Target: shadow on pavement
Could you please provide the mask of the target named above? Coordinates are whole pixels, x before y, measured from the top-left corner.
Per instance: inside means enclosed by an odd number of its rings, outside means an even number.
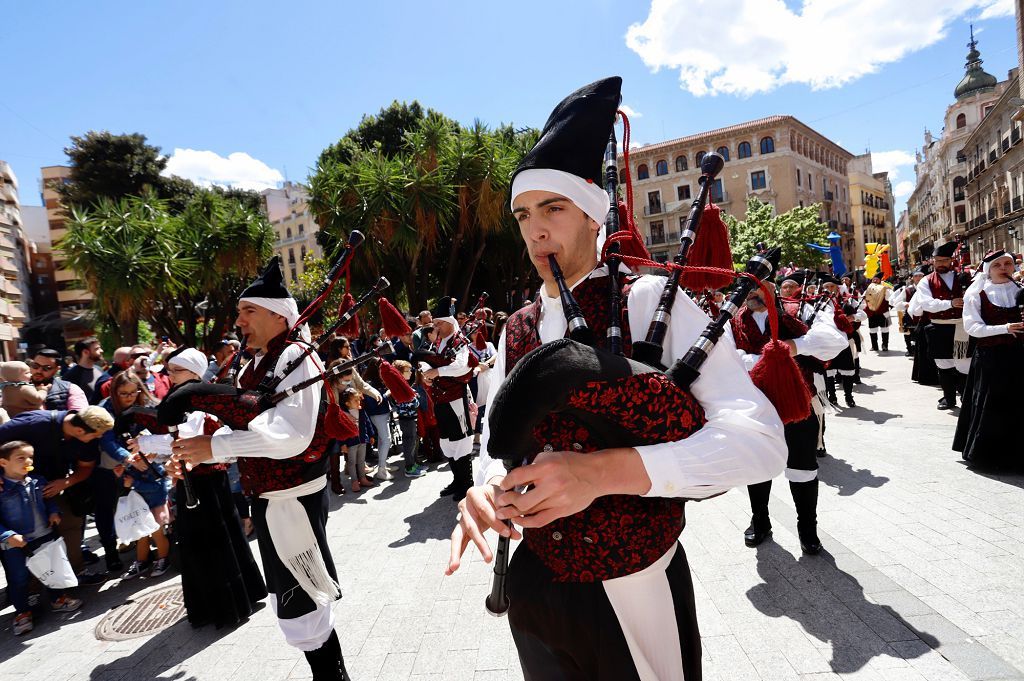
[[[1009,485],[1024,489],[1024,464],[1019,465],[1019,470],[1005,469],[977,464],[972,465],[970,462],[961,459],[957,462],[964,466],[973,473],[979,476]]]
[[[868,601],[856,577],[839,569],[826,550],[817,556],[802,556],[798,559],[774,542],[768,541],[757,548],[757,572],[764,582],[749,589],[746,595],[758,611],[771,618],[788,618],[798,623],[808,635],[831,646],[830,667],[835,674],[853,673],[863,668],[871,659],[884,655],[899,659],[906,659],[919,657],[940,644],[936,638],[927,633],[917,632],[891,607]],[[903,644],[922,640],[929,648]]]
[[[439,498],[419,512],[404,519],[409,525],[409,531],[407,536],[390,543],[389,548],[395,548],[425,542],[430,539],[446,539],[450,537],[455,524],[455,518],[458,508],[449,495]]]
[[[873,475],[869,469],[856,469],[848,462],[840,458],[830,456],[820,460],[818,477],[825,484],[838,490],[839,496],[851,496],[863,488],[878,488],[890,481],[889,477]]]
[[[882,424],[894,418],[903,418],[903,414],[897,414],[871,410],[858,405],[857,407],[843,409],[836,416],[840,418],[856,418],[857,420],[868,421],[877,424]]]

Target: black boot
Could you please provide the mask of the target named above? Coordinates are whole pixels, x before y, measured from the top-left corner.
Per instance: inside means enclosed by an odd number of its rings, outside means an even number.
[[[313,681],[351,681],[345,667],[339,639],[336,631],[332,631],[330,636],[323,646],[313,651],[309,651],[304,653],[313,675]]]
[[[329,454],[329,482],[332,493],[336,495],[341,495],[345,493],[345,489],[341,482],[340,471],[340,459],[343,456],[340,451],[336,451]]]
[[[869,335],[871,343],[871,350],[875,352],[879,352],[878,339],[878,335],[874,333],[870,333]]]
[[[456,473],[456,461],[453,459],[445,457],[448,462],[450,470],[453,475],[453,481],[440,491],[440,497],[452,495],[455,493],[457,486],[457,478],[454,477]]]
[[[884,332],[881,334],[882,352],[888,352],[889,346],[889,333]]]
[[[465,498],[467,492],[473,486],[472,463],[472,458],[469,454],[459,459],[454,461],[452,465],[454,477],[453,501],[457,503]]]
[[[113,573],[119,573],[124,570],[124,565],[119,556],[117,549],[117,541],[115,540],[112,542],[103,542],[104,556],[108,572]],[[148,537],[145,537],[139,541],[148,541]]]
[[[850,408],[857,407],[853,397],[853,392],[854,376],[842,376],[842,381],[846,406]]]
[[[855,360],[855,371],[853,377],[853,382],[856,384],[862,384],[860,373],[861,367],[859,356]]]
[[[827,374],[825,379],[826,385],[826,395],[827,399],[832,406],[837,407],[838,405],[838,399],[836,393],[836,380],[835,376],[829,376]]]
[[[771,524],[769,516],[768,506],[772,482],[768,481],[748,486],[752,514],[751,523],[744,533],[744,542],[747,547],[756,547],[772,535]]]
[[[790,482],[791,491],[797,512],[798,522],[797,521],[798,534],[803,552],[810,555],[815,555],[819,553],[822,547],[816,531],[816,509],[818,494],[818,479],[807,482]]]
[[[956,380],[956,390],[962,401],[965,396],[965,391],[967,375],[964,374],[954,368]]]
[[[956,369],[938,369],[939,381],[943,396],[938,403],[937,408],[941,410],[950,410],[956,408],[957,400],[957,373]]]

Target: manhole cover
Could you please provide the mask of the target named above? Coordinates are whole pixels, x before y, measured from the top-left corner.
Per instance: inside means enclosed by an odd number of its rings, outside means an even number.
[[[149,635],[168,627],[185,617],[186,613],[181,585],[174,585],[139,594],[133,599],[109,612],[95,627],[96,639],[108,641],[119,641]]]

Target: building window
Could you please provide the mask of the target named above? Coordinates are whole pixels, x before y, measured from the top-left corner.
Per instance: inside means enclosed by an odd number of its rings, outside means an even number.
[[[683,201],[684,200],[689,200],[691,197],[691,191],[689,185],[681,185],[677,187],[677,200]]]
[[[662,209],[661,204],[661,198],[660,191],[654,191],[652,192],[648,192],[648,214],[655,214],[660,213]]]
[[[290,248],[289,249],[289,256],[288,261],[290,264],[294,264],[296,262],[295,258],[294,249]]]
[[[644,180],[649,178],[649,170],[647,164],[640,164],[637,169],[637,180]]]
[[[796,168],[796,179],[798,187],[802,187],[801,169],[800,171],[799,167],[797,170]]]
[[[749,143],[744,141],[738,145],[738,158],[741,159],[751,157],[752,153],[751,146]]]
[[[302,236],[304,233],[304,225],[305,224],[301,223],[298,226],[298,235]]]
[[[680,155],[675,160],[675,168],[676,172],[680,172],[684,171],[688,169],[688,164],[686,155]]]
[[[698,168],[706,155],[706,152],[702,151],[696,154],[695,159],[695,163]]]
[[[720,179],[716,179],[713,184],[711,190],[711,201],[720,203],[724,201],[724,194],[722,180]]]
[[[292,231],[291,227],[288,227],[286,231],[286,238],[291,240],[292,236]]]
[[[627,180],[626,177],[626,170],[624,169],[619,171],[619,183],[621,184],[625,184]]]
[[[807,181],[808,179],[807,185],[808,189],[813,193],[813,178],[811,173],[807,173]]]
[[[985,107],[983,117],[987,117],[994,107],[994,105],[990,104]]]
[[[756,171],[751,173],[751,186],[752,190],[760,190],[766,188],[766,175],[765,171]]]
[[[300,257],[303,263],[305,259],[307,254],[307,250],[305,245],[302,245],[300,251]]]
[[[291,280],[293,283],[297,283],[297,271],[295,268],[291,268],[290,272],[290,276]]]
[[[668,174],[668,168],[667,161],[663,160],[656,161],[656,176],[662,176]]]
[[[665,243],[665,236],[664,223],[661,221],[655,221],[650,223],[650,241],[652,245]]]
[[[801,208],[805,208],[803,200],[800,200],[799,203],[799,207]]]
[[[773,137],[768,136],[761,139],[760,144],[760,154],[767,154],[775,152],[775,147]]]
[[[725,161],[730,161],[729,150],[727,146],[721,146],[715,152],[722,156]]]

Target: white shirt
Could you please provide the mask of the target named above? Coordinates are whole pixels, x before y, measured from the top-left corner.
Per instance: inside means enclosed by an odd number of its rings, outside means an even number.
[[[951,300],[941,300],[933,298],[929,282],[929,278],[925,276],[917,286],[917,292],[911,302],[910,307],[916,310],[932,313],[936,313],[951,309],[952,305]],[[938,275],[946,285],[949,290],[952,290],[955,276],[957,276],[953,271]],[[920,312],[915,313],[913,311],[914,316],[919,316]]]
[[[275,459],[286,459],[300,454],[306,450],[314,436],[321,397],[322,381],[298,391],[271,408],[257,415],[248,425],[248,430],[235,431],[226,426],[219,429],[212,437],[213,462],[228,462],[237,457],[259,457]],[[298,383],[320,374],[319,360],[307,356],[301,364],[278,385],[278,391],[282,391]],[[289,344],[281,354],[274,369],[275,375],[280,375],[287,362],[302,352],[301,346]],[[252,369],[265,355],[261,352],[241,370],[240,377]]]
[[[468,344],[464,344],[461,348],[456,351],[455,356],[452,362],[446,366],[436,367],[439,376],[457,377],[465,375],[469,370],[469,354],[470,352]],[[439,344],[438,353],[443,354],[445,348],[452,340],[455,336],[454,332],[452,335],[442,340]]]
[[[819,311],[810,327],[805,335],[794,339],[798,355],[810,356],[822,361],[830,361],[848,347],[848,339],[835,325],[833,314],[826,314],[826,310]],[[737,348],[737,351],[749,373],[761,358],[761,354],[746,353]],[[768,321],[768,309],[758,312],[753,312],[753,318],[760,331],[764,332]]]
[[[963,317],[965,328],[969,335],[980,338],[1005,334],[1009,333],[1008,324],[994,325],[987,325],[982,318],[980,294],[970,293],[964,297]],[[994,283],[986,277],[986,281],[983,287],[984,292],[992,304],[1002,307],[1016,307],[1016,295],[1020,288],[1012,281],[1000,284]]]
[[[735,349],[731,336],[725,334],[710,354],[702,369],[701,375],[691,386],[692,393],[704,409],[707,423],[685,440],[636,447],[653,486],[645,496],[703,498],[737,487],[774,478],[784,469],[787,455],[783,426],[773,406],[753,384]],[[683,356],[707,325],[710,320],[688,296],[680,294],[676,298],[664,344],[663,363],[668,366]],[[664,277],[642,276],[632,286],[627,299],[631,337],[643,339],[660,297],[665,281]],[[542,344],[564,337],[567,326],[560,300],[542,293],[538,331]],[[505,473],[503,463],[488,456],[489,423],[485,420],[476,479],[478,484]],[[500,339],[488,399],[491,405],[505,377],[506,337],[504,331]],[[603,266],[591,273],[588,277],[604,277],[607,271]]]

